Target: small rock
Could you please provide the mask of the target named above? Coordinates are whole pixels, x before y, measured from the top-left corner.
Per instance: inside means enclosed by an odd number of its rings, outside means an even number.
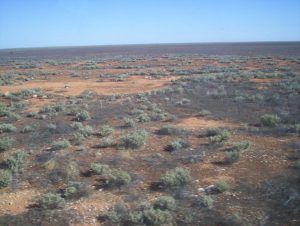
[[[209,185],[209,186],[205,188],[205,192],[208,194],[214,194],[219,193],[219,189],[214,185]]]
[[[198,190],[197,188],[198,192],[205,192],[205,189],[203,188],[198,188]]]

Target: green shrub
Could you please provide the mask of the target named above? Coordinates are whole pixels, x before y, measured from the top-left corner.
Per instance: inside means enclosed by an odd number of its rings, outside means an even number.
[[[83,121],[89,120],[91,118],[88,112],[84,110],[80,111],[75,114],[75,120],[80,122]]]
[[[70,146],[70,142],[68,140],[64,139],[62,140],[52,142],[51,146],[52,150],[59,150],[67,148]]]
[[[43,194],[38,201],[38,206],[43,209],[54,209],[63,208],[65,205],[65,200],[58,194],[50,192]]]
[[[153,205],[154,209],[167,210],[172,210],[176,209],[176,203],[173,197],[169,196],[161,196],[156,200],[155,201]]]
[[[107,125],[105,125],[101,127],[99,131],[99,135],[102,137],[104,137],[109,136],[112,132],[113,134],[114,129]]]
[[[115,223],[113,224],[120,225],[118,224],[121,220],[121,216],[114,210],[110,210],[106,212],[101,215],[100,218],[101,218],[110,223]]]
[[[287,131],[291,133],[300,133],[300,124],[293,124],[295,125],[290,125],[286,126]]]
[[[145,210],[143,214],[144,214],[144,222],[148,225],[169,225],[173,222],[173,218],[172,214],[168,211],[162,211],[164,210],[150,208],[150,209]]]
[[[133,132],[132,132],[125,136],[122,136],[120,139],[120,146],[124,148],[127,148],[136,149],[140,147],[144,144],[144,141],[146,136],[146,132],[142,130],[137,130]]]
[[[26,133],[33,132],[35,129],[35,127],[31,125],[27,125],[25,126],[21,129],[21,133]]]
[[[51,105],[48,105],[43,107],[40,111],[40,113],[44,113],[48,114],[51,113],[49,114],[53,113],[62,112],[66,109],[65,108],[63,104],[55,104]]]
[[[170,171],[164,174],[160,177],[160,183],[163,187],[168,188],[168,187],[170,188],[184,185],[190,182],[191,178],[189,171],[183,168],[179,167],[178,167],[171,171]]]
[[[280,117],[276,116],[278,115],[270,114],[267,114],[263,115],[260,119],[260,120],[263,126],[272,127],[274,127],[279,124],[281,120]]]
[[[149,115],[151,121],[158,121],[162,120],[166,118],[166,114],[165,113],[157,112],[151,112]]]
[[[53,133],[53,131],[54,133],[57,128],[56,124],[51,123],[47,125],[47,129],[51,132]]]
[[[240,156],[240,155],[239,151],[227,151],[223,154],[225,154],[224,161],[225,163],[230,164],[231,164],[239,160]]]
[[[0,134],[3,133],[14,132],[16,131],[16,127],[9,123],[1,123],[0,126]]]
[[[230,151],[239,151],[237,152],[244,150],[248,148],[250,144],[249,143],[248,141],[241,141],[236,143],[235,143],[227,150]]]
[[[203,206],[209,208],[207,209],[212,209],[213,207],[214,200],[209,196],[204,196],[202,200],[202,202]]]
[[[120,187],[124,185],[128,185],[131,181],[131,175],[126,172],[122,170],[114,170],[109,176],[108,180],[108,184],[107,185],[111,187]]]
[[[32,118],[38,118],[39,115],[38,112],[29,112],[27,115],[27,117]]]
[[[148,122],[152,121],[151,120],[151,118],[146,114],[141,114],[140,116],[139,114],[138,121],[143,123]]]
[[[218,135],[222,133],[222,129],[218,128],[208,128],[208,130],[206,132],[206,136],[209,137]]]
[[[12,147],[14,140],[11,138],[6,137],[1,139],[0,140],[0,152],[5,151]]]
[[[87,191],[86,186],[84,183],[80,182],[69,182],[65,188],[63,190],[63,197],[66,199],[77,199],[87,195]]]
[[[72,129],[73,128],[85,137],[87,137],[93,134],[94,133],[94,129],[90,126],[88,125],[84,126],[82,123],[78,122],[75,122],[71,124]]]
[[[202,117],[206,116],[211,115],[211,112],[207,110],[203,109],[205,110],[201,110],[199,113],[199,116],[203,116]]]
[[[224,130],[217,135],[213,136],[209,136],[209,142],[212,143],[221,143],[228,140],[229,139],[231,135],[228,131]]]
[[[174,140],[176,141],[172,141],[170,144],[169,143],[165,149],[166,150],[172,152],[180,149],[184,147],[185,145],[184,141],[180,140]]]
[[[21,119],[21,116],[13,112],[9,112],[9,115],[8,113],[7,117],[10,122],[12,121],[16,121]]]
[[[7,187],[12,181],[12,172],[10,170],[6,170],[0,169],[0,188]]]
[[[13,156],[8,157],[3,163],[6,169],[10,170],[12,172],[20,172],[22,168],[24,161],[24,159],[26,155],[23,151],[18,151],[20,152],[16,152]]]
[[[216,181],[215,184],[216,188],[221,192],[223,192],[227,191],[231,189],[231,187],[227,182],[222,179],[220,179]]]
[[[113,145],[113,140],[111,138],[107,137],[103,138],[100,140],[99,148],[100,147],[101,148],[105,148],[109,147]]]
[[[110,175],[112,170],[110,168],[108,165],[99,163],[92,163],[90,167],[90,171],[95,174],[102,175]]]
[[[133,119],[129,118],[124,118],[124,127],[128,128],[132,128],[135,127],[135,123]]]
[[[174,126],[170,125],[165,125],[157,131],[157,134],[162,135],[168,135],[175,134],[177,130]]]
[[[76,132],[78,133],[74,133],[72,138],[70,140],[73,144],[74,145],[80,145],[85,141],[86,137],[80,133]]]

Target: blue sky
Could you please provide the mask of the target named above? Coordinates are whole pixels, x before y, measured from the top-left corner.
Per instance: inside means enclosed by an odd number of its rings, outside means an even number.
[[[103,45],[112,44],[172,43],[205,42],[232,42],[255,41],[300,41],[300,0],[187,0],[118,0],[18,0],[0,0],[0,48],[38,47],[51,46]]]

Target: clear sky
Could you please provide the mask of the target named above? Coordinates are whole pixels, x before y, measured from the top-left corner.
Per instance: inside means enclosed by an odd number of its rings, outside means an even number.
[[[0,48],[36,47],[51,46],[103,45],[112,44],[172,43],[205,42],[232,42],[255,41],[300,41],[300,0],[187,0],[94,0],[0,0]]]

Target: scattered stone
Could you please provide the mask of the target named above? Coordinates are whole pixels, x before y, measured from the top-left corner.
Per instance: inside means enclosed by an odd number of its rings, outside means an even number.
[[[220,192],[218,188],[214,185],[210,185],[205,188],[204,189],[205,193],[210,194],[216,194]]]

